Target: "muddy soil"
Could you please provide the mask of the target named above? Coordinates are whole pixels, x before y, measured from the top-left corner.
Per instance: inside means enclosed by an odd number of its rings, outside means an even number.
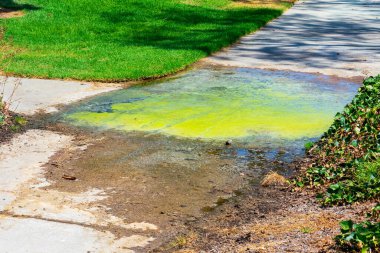
[[[73,143],[74,148],[65,149],[53,156],[45,167],[45,176],[48,181],[53,183],[45,189],[63,192],[78,193],[85,192],[89,189],[103,189],[108,197],[97,202],[100,206],[106,206],[110,215],[129,221],[144,222],[157,225],[158,229],[152,232],[157,239],[145,250],[151,250],[175,238],[180,232],[184,233],[188,230],[186,223],[197,221],[202,217],[231,199],[241,194],[241,190],[251,184],[257,184],[268,171],[281,168],[283,174],[289,174],[291,170],[284,161],[288,153],[283,151],[269,158],[266,150],[258,149],[241,149],[233,146],[227,146],[223,143],[204,143],[200,141],[177,139],[173,137],[157,135],[148,135],[140,133],[124,133],[108,131],[100,131],[78,130],[59,123],[46,128],[75,136]],[[110,227],[106,229],[117,236],[123,236],[125,231],[119,227]],[[249,155],[256,158],[252,159]]]

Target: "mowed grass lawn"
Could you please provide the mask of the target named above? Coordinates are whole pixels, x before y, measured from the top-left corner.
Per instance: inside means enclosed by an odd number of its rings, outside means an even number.
[[[53,78],[69,78],[83,80],[111,81],[132,80],[155,77],[173,73],[206,56],[238,40],[240,36],[258,29],[281,14],[290,4],[285,2],[273,3],[269,5],[247,4],[245,0],[240,1],[220,0],[59,0],[0,0],[0,6],[25,11],[26,15],[20,18],[0,19],[0,26],[2,33],[0,53],[1,58],[0,69],[5,73],[23,76]]]

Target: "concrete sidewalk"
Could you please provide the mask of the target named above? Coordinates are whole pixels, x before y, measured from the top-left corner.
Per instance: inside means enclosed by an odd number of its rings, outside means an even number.
[[[380,0],[309,0],[298,2],[280,18],[272,22],[261,30],[253,34],[243,37],[239,43],[206,59],[206,62],[220,65],[287,70],[335,75],[345,77],[376,75],[380,73]]]
[[[102,93],[111,91],[122,88],[121,84],[104,83],[100,84],[85,82],[59,80],[37,79],[7,77],[0,76],[0,95],[3,95],[5,101],[10,103],[10,110],[27,115],[32,115],[38,112],[49,113],[58,111],[59,106],[76,102],[82,99]]]

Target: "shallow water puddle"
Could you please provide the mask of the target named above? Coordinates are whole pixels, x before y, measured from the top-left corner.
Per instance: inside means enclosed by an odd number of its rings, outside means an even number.
[[[115,129],[127,131],[140,131],[154,133],[159,133],[183,137],[224,140],[229,139],[258,139],[269,138],[291,140],[317,137],[326,130],[331,123],[336,112],[341,110],[345,104],[351,100],[359,86],[348,81],[334,80],[327,77],[308,74],[269,71],[239,68],[228,68],[226,69],[206,69],[194,70],[174,78],[159,82],[155,82],[107,94],[96,98],[78,106],[66,114],[66,119],[73,124],[83,126],[93,126],[105,129]]]

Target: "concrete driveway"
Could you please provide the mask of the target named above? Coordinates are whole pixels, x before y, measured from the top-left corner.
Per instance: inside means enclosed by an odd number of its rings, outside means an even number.
[[[380,0],[310,0],[297,2],[294,7],[289,10],[282,16],[256,33],[243,37],[239,43],[206,59],[206,62],[220,65],[287,70],[335,75],[343,77],[349,77],[375,75],[380,73]]]

